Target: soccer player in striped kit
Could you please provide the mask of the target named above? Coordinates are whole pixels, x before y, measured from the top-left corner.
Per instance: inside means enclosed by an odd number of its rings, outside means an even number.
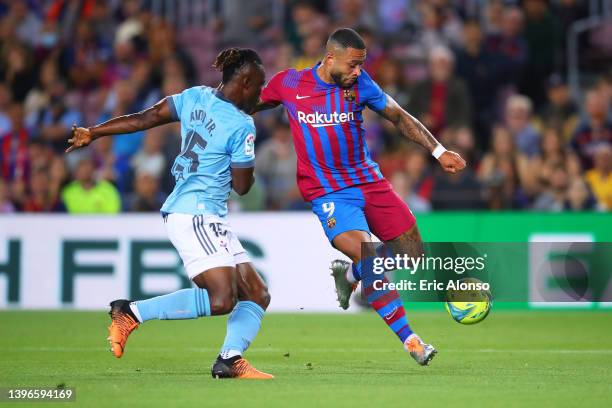
[[[263,89],[260,102],[254,111],[272,108],[281,104],[286,108],[298,159],[297,168],[297,182],[303,198],[312,204],[313,211],[318,217],[331,244],[351,259],[353,264],[338,259],[331,264],[341,308],[346,309],[352,292],[360,279],[368,302],[403,343],[405,348],[420,365],[427,365],[436,353],[435,347],[423,342],[410,328],[400,296],[396,290],[374,290],[375,276],[363,267],[374,254],[362,254],[362,242],[371,242],[371,232],[390,246],[416,257],[422,254],[422,242],[415,218],[406,204],[392,189],[391,185],[382,175],[378,166],[371,158],[365,141],[362,114],[363,109],[368,107],[393,123],[402,135],[428,149],[446,172],[455,173],[463,169],[467,163],[456,153],[446,150],[420,122],[405,111],[371,79],[362,67],[366,57],[366,48],[363,39],[351,28],[339,28],[328,38],[325,57],[313,67],[300,71],[290,69],[277,73]]]

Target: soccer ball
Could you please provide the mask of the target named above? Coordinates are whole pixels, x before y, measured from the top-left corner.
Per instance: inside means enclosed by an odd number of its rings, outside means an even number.
[[[491,310],[492,302],[492,296],[489,290],[449,290],[447,293],[447,300],[445,306],[447,311],[454,320],[459,323],[468,325],[478,323],[485,319]],[[459,283],[476,284],[483,282],[475,278],[466,278],[459,280]]]

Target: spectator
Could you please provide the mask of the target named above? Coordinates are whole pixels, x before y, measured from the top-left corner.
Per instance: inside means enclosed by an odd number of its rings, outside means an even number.
[[[148,174],[158,179],[162,176],[166,166],[166,159],[163,153],[164,137],[164,129],[161,127],[156,127],[146,131],[142,147],[136,155],[131,159],[131,165],[135,174],[144,173]]]
[[[70,175],[65,161],[63,156],[54,156],[50,161],[49,169],[49,173],[50,195],[56,197],[61,197],[61,192],[66,185],[70,182]]]
[[[570,97],[569,89],[566,83],[560,74],[554,74],[549,77],[547,85],[547,102],[541,110],[539,117],[541,123],[540,127],[556,127],[561,129],[564,143],[569,142],[572,136],[572,133],[576,127],[579,119],[577,107]]]
[[[453,7],[445,0],[440,0],[436,2],[422,2],[420,5],[420,10],[422,17],[422,28],[419,40],[427,49],[438,46],[458,46],[462,43],[461,38],[462,24],[454,12]]]
[[[219,7],[219,20],[217,23],[217,29],[221,36],[221,41],[224,46],[230,46],[250,44],[251,45],[256,44],[258,39],[262,38],[263,30],[270,24],[271,12],[273,5],[270,0],[250,0],[246,2],[239,0],[224,0],[218,3]]]
[[[166,197],[159,189],[159,178],[145,171],[138,171],[136,174],[134,184],[134,192],[129,196],[126,210],[133,212],[154,212],[159,211]]]
[[[113,116],[136,112],[196,84],[217,86],[219,75],[208,67],[219,48],[227,46],[226,40],[242,47],[251,45],[260,52],[270,75],[292,65],[309,68],[323,55],[325,35],[337,25],[353,26],[362,34],[368,50],[364,67],[386,93],[422,121],[445,146],[458,149],[475,173],[455,177],[442,174],[427,152],[408,143],[389,122],[365,108],[362,119],[366,124],[365,141],[384,174],[415,208],[482,208],[532,208],[534,199],[553,197],[551,206],[569,209],[591,209],[594,199],[580,179],[587,180],[599,201],[607,198],[609,171],[601,162],[612,131],[612,75],[607,73],[609,56],[608,24],[578,38],[581,76],[595,87],[586,93],[584,118],[580,117],[563,78],[550,72],[565,72],[562,41],[557,27],[567,27],[590,11],[583,0],[469,0],[465,1],[437,0],[311,0],[235,2],[210,1],[208,10],[203,2],[164,2],[133,0],[48,0],[0,1],[0,163],[0,180],[5,178],[2,205],[22,211],[28,206],[33,210],[54,207],[42,198],[42,174],[33,174],[43,167],[49,169],[49,197],[58,197],[72,180],[68,168],[74,170],[81,159],[94,160],[93,180],[106,181],[120,193],[125,209],[157,209],[158,199],[175,185],[171,169],[182,144],[180,122],[173,123],[146,133],[97,140],[90,148],[63,155],[73,122],[84,127]],[[289,141],[278,143],[277,110],[256,114],[258,162],[257,183],[248,196],[231,199],[234,209],[248,210],[304,208],[295,190],[295,157]],[[566,177],[565,195],[557,200],[552,186],[559,166]],[[504,123],[507,140],[499,145],[499,130],[490,133],[494,123]],[[210,16],[221,16],[217,37]]]
[[[15,207],[10,199],[10,193],[7,187],[7,183],[0,178],[0,214],[4,214],[11,213],[15,211]]]
[[[586,173],[585,177],[599,204],[601,208],[608,210],[612,210],[612,145],[602,145],[597,148],[594,157],[594,167]]]
[[[409,150],[405,156],[404,171],[408,178],[408,185],[413,193],[428,203],[430,203],[434,181],[429,164],[426,151],[420,148],[414,148]]]
[[[454,76],[453,72],[454,58],[449,49],[440,46],[432,49],[429,58],[429,78],[416,84],[410,98],[408,109],[412,114],[419,118],[426,127],[434,134],[439,134],[447,127],[469,126],[471,121],[471,110],[470,97],[464,81]]]
[[[588,170],[592,168],[593,164],[593,154],[600,144],[612,144],[612,119],[609,114],[609,102],[604,94],[600,90],[592,89],[587,92],[585,99],[585,111],[586,115],[576,128],[571,141],[571,146],[578,155],[582,163],[584,170]]]
[[[551,211],[558,212],[563,210],[566,205],[566,200],[569,182],[567,171],[563,166],[559,165],[552,170],[549,185],[545,186],[544,190],[538,195],[533,206],[533,209],[543,211]]]
[[[297,158],[293,144],[291,133],[289,127],[286,123],[280,122],[276,124],[271,137],[260,146],[257,154],[256,163],[256,174],[261,180],[266,193],[267,208],[272,209],[290,209],[300,204],[301,200],[295,177],[297,164],[296,165]]]
[[[484,206],[482,191],[482,186],[475,174],[473,170],[469,167],[457,174],[452,174],[444,172],[439,166],[436,166],[433,177],[433,185],[431,193],[431,202],[434,210],[454,210],[477,209],[482,209]],[[448,149],[452,150],[463,156],[464,154],[458,146],[452,145],[447,145]]]
[[[520,186],[528,188],[530,184],[528,180],[528,163],[526,157],[516,149],[513,137],[506,128],[498,127],[494,128],[492,150],[484,156],[478,170],[478,178],[486,188],[486,195],[489,209],[506,209],[519,208],[524,205],[521,195]]]
[[[366,59],[364,63],[364,69],[374,78],[378,81],[380,80],[377,76],[378,71],[383,65],[387,61],[388,57],[382,44],[378,40],[372,30],[366,27],[358,27],[356,30],[363,38],[367,51]]]
[[[0,77],[4,83],[9,86],[13,100],[20,103],[24,101],[34,82],[35,74],[32,68],[33,67],[32,56],[30,50],[22,44],[16,43],[12,44],[4,44],[2,63],[0,67]]]
[[[434,179],[431,200],[434,210],[456,210],[479,209],[483,209],[482,191],[482,187],[471,168],[467,168],[458,174],[454,174],[444,173],[441,169],[436,169]]]
[[[419,213],[427,212],[431,211],[431,204],[425,199],[417,194],[411,184],[411,179],[403,172],[398,171],[393,174],[390,179],[390,183],[392,184],[394,190],[408,205],[412,212]]]
[[[371,4],[365,0],[337,0],[335,5],[337,6],[336,15],[335,28],[342,27],[365,27],[372,28],[376,26],[376,19],[374,11],[370,8]]]
[[[28,193],[24,201],[22,211],[27,212],[52,212],[65,211],[65,208],[63,204],[59,199],[59,195],[51,189],[50,176],[47,168],[43,167],[40,167],[33,170],[30,179]]]
[[[72,125],[76,123],[81,123],[81,114],[76,110],[67,106],[66,97],[66,84],[63,82],[56,82],[53,86],[50,92],[50,96],[49,105],[37,114],[31,114],[27,124],[32,129],[37,129],[39,138],[51,145],[56,153],[63,153],[66,147],[66,141],[68,138]]]
[[[29,159],[28,144],[30,137],[28,132],[23,126],[23,109],[21,105],[17,103],[13,103],[9,109],[9,114],[12,130],[0,136],[0,178],[7,182],[19,181],[25,183],[27,179],[29,171]]]
[[[96,35],[95,31],[88,21],[79,21],[76,25],[76,31],[74,37],[63,50],[60,59],[60,64],[66,71],[72,85],[76,88],[82,91],[89,91],[99,86],[102,82],[106,64],[110,58],[112,53],[110,44],[103,43]]]
[[[504,81],[514,85],[518,83],[523,69],[527,61],[527,45],[522,35],[524,23],[524,17],[520,8],[516,7],[507,7],[503,9],[500,30],[500,32],[488,35],[486,40],[486,44],[489,51],[493,53],[499,53],[505,58],[504,69]]]
[[[298,70],[301,70],[312,67],[322,58],[322,49],[325,43],[325,39],[318,33],[313,33],[305,37],[302,42],[302,53],[295,58],[291,66]]]
[[[12,102],[12,96],[8,87],[2,82],[0,82],[0,135],[3,135],[11,131],[11,122],[10,118],[7,113]]]
[[[552,174],[554,169],[560,166],[564,167],[571,179],[577,178],[581,178],[581,169],[579,160],[573,152],[567,149],[563,142],[560,130],[552,127],[545,130],[541,143],[541,153],[530,160],[527,172],[529,183],[525,182],[524,185],[529,187],[528,190],[530,194],[537,192],[544,186],[550,184]]]
[[[481,148],[486,149],[488,145],[488,137],[491,125],[495,120],[497,94],[500,86],[503,82],[501,78],[503,61],[501,55],[491,53],[484,48],[482,34],[479,23],[475,21],[469,21],[465,23],[463,34],[464,42],[463,48],[457,52],[456,61],[457,74],[466,81],[471,99],[474,116],[473,121],[476,138]]]
[[[25,114],[28,122],[31,125],[36,122],[37,116],[41,114],[49,103],[54,86],[60,79],[56,61],[51,58],[45,60],[41,66],[39,76],[37,83],[28,93],[24,102]]]
[[[517,149],[528,157],[532,157],[540,152],[540,135],[531,123],[532,108],[532,104],[528,97],[520,95],[513,95],[506,101],[505,118],[505,122],[507,127],[514,139]]]
[[[74,214],[110,214],[119,212],[121,207],[121,201],[120,196],[117,190],[113,185],[106,181],[96,181],[94,178],[95,167],[92,159],[85,157],[78,164],[73,175],[75,180],[70,183],[62,190],[61,195],[63,201],[69,213]]]
[[[41,22],[34,12],[31,11],[29,7],[28,2],[24,1],[11,1],[8,18],[12,19],[15,26],[15,32],[18,39],[22,42],[33,46],[41,30]]]
[[[525,38],[527,43],[528,53],[527,63],[519,90],[523,94],[528,96],[539,107],[545,100],[545,88],[546,78],[553,72],[558,56],[558,51],[561,39],[561,34],[559,22],[550,12],[547,0],[523,0],[523,9],[526,17]]]
[[[156,21],[154,25],[149,29],[149,60],[153,66],[160,65],[170,59],[174,60],[180,67],[182,71],[182,75],[189,84],[194,84],[197,77],[197,72],[193,61],[190,55],[182,47],[178,46],[176,39],[176,33],[171,25],[162,21]]]
[[[141,107],[135,105],[136,99],[136,91],[129,80],[116,80],[112,93],[108,97],[106,110],[99,119],[99,122],[103,122],[111,118],[139,111]],[[113,152],[117,158],[131,158],[139,149],[142,143],[144,136],[144,132],[134,132],[136,133],[123,134],[113,138]]]
[[[580,178],[578,178],[571,181],[568,188],[563,210],[578,211],[594,210],[598,209],[597,203],[591,194],[584,180]]]

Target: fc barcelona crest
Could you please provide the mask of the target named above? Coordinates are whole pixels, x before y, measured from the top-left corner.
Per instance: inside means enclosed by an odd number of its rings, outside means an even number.
[[[332,217],[327,220],[327,225],[330,230],[336,226],[336,219],[333,217]]]
[[[350,88],[352,89],[345,89],[343,90],[343,94],[344,100],[348,102],[352,102],[355,101],[356,97],[356,95],[354,89]]]

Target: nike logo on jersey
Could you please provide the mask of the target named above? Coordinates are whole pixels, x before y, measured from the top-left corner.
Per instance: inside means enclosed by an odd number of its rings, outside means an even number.
[[[309,98],[313,95],[300,96],[299,94],[296,94],[296,98],[297,100]]]

